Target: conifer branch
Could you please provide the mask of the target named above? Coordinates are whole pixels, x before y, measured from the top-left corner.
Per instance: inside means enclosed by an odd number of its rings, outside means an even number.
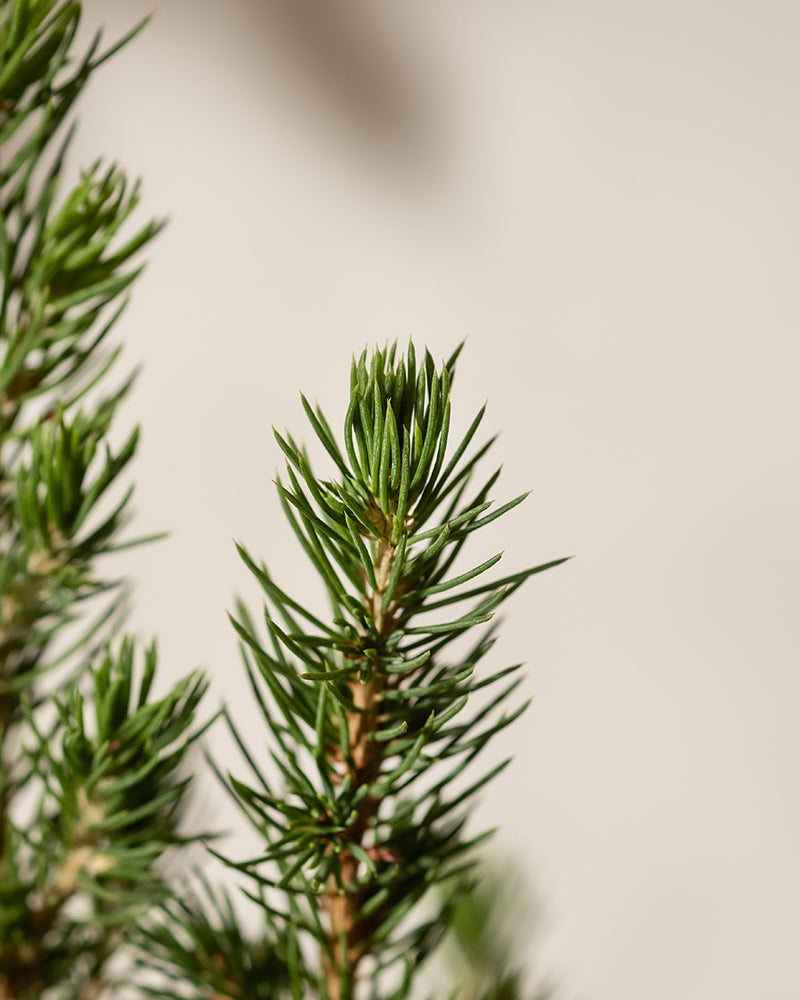
[[[471,559],[468,546],[475,532],[517,508],[525,494],[493,506],[499,470],[481,480],[478,470],[494,439],[476,444],[485,409],[480,410],[459,442],[450,442],[452,381],[460,348],[443,365],[392,346],[354,359],[342,435],[336,434],[320,408],[301,397],[306,417],[334,472],[331,478],[316,477],[308,451],[287,433],[274,435],[287,465],[276,487],[288,523],[328,594],[327,611],[289,594],[242,545],[238,552],[263,591],[264,627],[239,602],[232,618],[250,688],[270,734],[270,761],[261,761],[227,709],[223,715],[250,772],[246,779],[218,773],[227,792],[265,844],[255,858],[226,860],[261,913],[261,931],[247,936],[230,893],[212,886],[200,871],[176,888],[165,878],[162,856],[201,834],[185,835],[181,823],[189,780],[184,764],[204,729],[195,722],[207,682],[197,671],[157,695],[155,644],[140,652],[132,639],[117,635],[124,589],[102,573],[102,556],[141,541],[124,539],[133,491],[127,477],[138,446],[138,428],[111,446],[111,433],[134,376],[112,383],[120,351],[112,335],[160,222],[134,223],[141,194],[118,165],[95,161],[69,189],[64,174],[74,106],[90,78],[137,30],[103,50],[99,35],[75,55],[81,5],[77,0],[0,0],[0,1000],[86,1000],[117,995],[120,985],[111,970],[124,949],[136,945],[137,992],[165,1000],[408,1000],[419,966],[454,922],[459,893],[469,892],[479,848],[490,834],[469,829],[470,804],[509,761],[460,779],[494,736],[521,715],[518,665],[483,670],[495,639],[497,609],[531,577],[563,560],[493,577],[503,553]],[[430,893],[455,882],[460,892]]]
[[[405,997],[418,963],[430,950],[444,926],[418,916],[417,904],[432,886],[473,869],[475,849],[487,835],[466,836],[469,802],[508,761],[478,777],[466,790],[451,791],[451,785],[487,742],[525,709],[524,703],[503,714],[500,710],[519,683],[515,679],[463,722],[472,693],[502,681],[515,667],[477,679],[473,671],[491,647],[492,626],[465,654],[454,643],[491,620],[497,609],[529,577],[564,561],[558,560],[476,585],[501,559],[501,553],[461,571],[453,567],[471,533],[518,506],[524,495],[489,511],[495,474],[469,495],[483,447],[467,455],[483,410],[449,457],[450,390],[457,354],[439,369],[428,352],[419,364],[412,344],[403,358],[394,347],[363,354],[351,368],[351,392],[341,447],[322,412],[302,399],[310,423],[339,475],[333,480],[316,478],[307,452],[289,434],[275,436],[287,462],[286,479],[277,485],[287,520],[328,591],[331,609],[329,621],[289,596],[241,545],[238,550],[263,589],[268,642],[264,644],[243,604],[232,621],[241,639],[245,665],[276,746],[273,759],[283,779],[277,786],[265,778],[232,719],[228,722],[261,787],[231,778],[230,789],[268,844],[262,857],[230,864],[261,887],[289,893],[294,909],[319,947],[318,964],[304,956],[300,981],[325,1000],[354,1000],[371,981],[373,996]],[[406,969],[396,993],[381,993],[386,971],[399,962]]]
[[[140,668],[132,639],[110,640],[124,601],[123,582],[104,578],[101,556],[129,542],[120,538],[129,515],[132,487],[124,483],[139,440],[135,427],[117,448],[109,443],[118,408],[134,379],[109,384],[120,351],[110,337],[141,267],[136,258],[161,228],[155,220],[130,230],[140,191],[117,165],[95,162],[65,191],[64,161],[72,133],[69,117],[89,78],[121,44],[102,50],[98,34],[81,56],[74,51],[82,4],[65,0],[0,0],[0,997],[33,1000],[44,994],[58,1000],[84,1000],[111,986],[108,965],[142,913],[169,893],[160,868],[163,852],[185,840],[178,827],[187,781],[178,771],[198,734],[192,725],[207,682],[193,674],[160,698],[154,697],[155,647],[146,651]]]

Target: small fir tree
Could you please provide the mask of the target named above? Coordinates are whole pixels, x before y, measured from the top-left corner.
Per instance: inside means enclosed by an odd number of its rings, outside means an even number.
[[[516,698],[520,665],[477,671],[495,643],[496,609],[531,576],[564,560],[496,577],[500,553],[472,566],[467,545],[474,533],[519,505],[525,495],[491,506],[499,469],[482,482],[477,471],[493,440],[475,446],[483,409],[454,446],[449,440],[452,382],[459,350],[440,367],[428,352],[377,350],[353,362],[342,436],[304,396],[303,407],[331,471],[322,479],[313,472],[308,451],[289,434],[275,434],[287,466],[278,488],[286,518],[328,595],[327,610],[292,596],[243,545],[238,550],[264,594],[262,626],[241,602],[232,621],[241,642],[244,677],[263,715],[270,742],[267,761],[226,710],[223,715],[248,767],[246,776],[217,775],[264,846],[254,859],[224,859],[260,910],[261,934],[246,935],[230,892],[197,873],[178,888],[167,883],[160,860],[166,850],[187,840],[178,825],[188,780],[180,768],[200,731],[193,721],[207,682],[193,673],[161,697],[154,696],[155,647],[138,656],[132,638],[112,641],[121,585],[101,575],[102,556],[117,548],[132,491],[120,488],[139,437],[135,429],[118,449],[108,444],[115,413],[132,382],[106,389],[119,350],[106,345],[140,267],[132,261],[160,228],[155,222],[123,235],[139,196],[118,167],[94,163],[66,195],[61,182],[72,108],[90,76],[125,40],[103,52],[97,38],[77,60],[73,51],[82,4],[49,0],[0,0],[0,491],[0,1000],[70,1000],[119,995],[124,982],[139,997],[249,1000],[403,1000],[411,995],[420,964],[450,928],[463,929],[464,901],[474,889],[477,849],[489,833],[468,831],[470,802],[509,761],[470,776],[466,768],[527,706]],[[483,1000],[524,996],[520,978],[509,973],[480,988]],[[135,953],[134,972],[110,959]]]

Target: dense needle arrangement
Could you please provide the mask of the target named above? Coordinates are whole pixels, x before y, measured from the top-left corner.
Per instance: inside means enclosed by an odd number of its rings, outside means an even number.
[[[239,602],[232,620],[243,658],[242,682],[264,715],[258,733],[243,731],[230,710],[222,713],[243,757],[241,773],[218,773],[218,796],[231,796],[263,845],[255,857],[232,860],[211,836],[184,828],[191,774],[203,761],[189,752],[205,729],[194,721],[207,683],[196,671],[169,688],[158,678],[156,651],[120,634],[121,584],[102,572],[104,555],[142,541],[125,539],[132,488],[126,480],[139,432],[117,435],[118,409],[134,380],[114,377],[119,350],[111,336],[141,266],[135,258],[161,228],[156,222],[130,229],[140,194],[119,166],[96,161],[66,186],[72,109],[94,72],[134,34],[103,51],[97,36],[82,55],[74,55],[82,5],[71,0],[0,0],[0,1000],[87,1000],[124,996],[185,1000],[401,1000],[413,996],[421,963],[448,931],[470,925],[470,949],[480,951],[481,933],[463,915],[474,912],[477,847],[488,835],[469,826],[470,803],[508,761],[471,766],[486,745],[527,707],[517,694],[521,667],[489,665],[499,608],[529,577],[564,560],[498,575],[500,555],[470,557],[474,533],[515,508],[525,496],[495,503],[498,472],[479,472],[493,442],[481,440],[482,408],[457,440],[451,440],[451,390],[460,348],[444,363],[395,346],[363,352],[344,373],[341,414],[333,424],[303,396],[303,406],[326,476],[313,472],[309,450],[288,433],[274,435],[287,465],[277,485],[287,524],[328,595],[321,607],[283,589],[279,577],[242,544],[238,551],[264,594],[258,615]],[[202,871],[176,865],[183,844],[203,838],[228,867],[237,889],[215,886]],[[499,976],[475,990],[454,981],[451,996],[460,1000],[523,1000],[519,976]],[[238,904],[240,888],[258,905],[259,928],[246,933]]]
[[[133,379],[113,380],[119,347],[109,347],[110,335],[140,268],[131,262],[160,228],[155,222],[122,234],[137,205],[139,192],[116,164],[93,163],[65,193],[64,165],[72,133],[68,119],[89,78],[119,46],[102,51],[97,37],[79,59],[73,53],[82,5],[39,0],[0,2],[0,996],[5,1000],[93,997],[107,980],[108,961],[132,935],[142,909],[170,896],[160,866],[165,851],[179,842],[178,821],[187,778],[178,771],[197,732],[191,726],[206,683],[198,673],[155,696],[156,648],[137,656],[132,639],[111,637],[119,630],[120,584],[101,573],[104,555],[137,542],[120,540],[132,492],[124,480],[139,439],[135,429],[113,446],[111,425]]]
[[[308,421],[335,468],[334,479],[317,479],[306,450],[289,435],[275,434],[286,459],[286,479],[277,483],[286,518],[328,591],[330,617],[319,616],[282,590],[268,570],[240,546],[240,553],[264,591],[264,639],[243,605],[233,620],[242,642],[246,671],[273,739],[272,759],[281,779],[268,777],[245,746],[248,741],[229,720],[252,768],[251,780],[232,779],[232,789],[267,843],[264,856],[236,865],[263,889],[262,900],[286,936],[300,929],[320,942],[325,993],[333,998],[352,997],[359,982],[383,983],[383,971],[398,963],[404,971],[399,996],[448,921],[439,911],[415,916],[413,908],[431,886],[470,871],[482,834],[466,835],[466,803],[509,762],[497,764],[465,786],[461,775],[490,739],[527,707],[508,700],[520,682],[519,664],[483,674],[475,669],[493,645],[492,616],[505,599],[529,577],[563,560],[487,580],[502,554],[454,569],[471,535],[519,504],[525,495],[495,507],[490,497],[500,470],[476,484],[477,467],[492,441],[471,448],[485,411],[479,411],[463,438],[448,449],[452,380],[458,351],[439,369],[428,352],[418,363],[413,346],[399,360],[394,346],[353,361],[341,445],[321,410],[302,398]],[[283,891],[292,905],[276,910],[270,889]],[[470,697],[483,688],[492,693],[470,712]]]

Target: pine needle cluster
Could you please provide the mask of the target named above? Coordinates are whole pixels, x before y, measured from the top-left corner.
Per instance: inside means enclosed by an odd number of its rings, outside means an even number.
[[[251,895],[263,905],[278,940],[298,939],[287,964],[288,996],[318,995],[336,1000],[358,996],[406,997],[415,971],[446,929],[451,898],[438,911],[417,906],[432,887],[466,877],[476,865],[475,849],[489,834],[466,832],[470,800],[509,763],[505,759],[464,785],[465,770],[494,736],[524,712],[527,703],[510,702],[521,680],[519,664],[484,673],[475,671],[494,644],[493,614],[529,577],[563,561],[559,560],[486,581],[501,553],[458,572],[454,567],[471,535],[523,502],[525,494],[494,508],[490,498],[500,470],[476,484],[478,464],[493,442],[472,448],[485,411],[481,409],[460,441],[449,449],[452,379],[459,350],[439,369],[428,351],[419,363],[412,344],[401,358],[394,346],[363,355],[352,364],[350,393],[341,446],[323,413],[303,396],[305,415],[337,472],[335,479],[317,479],[306,450],[289,435],[275,434],[286,459],[286,478],[277,485],[287,520],[327,591],[331,614],[323,619],[287,593],[242,545],[238,551],[264,591],[264,638],[242,603],[232,621],[241,639],[245,670],[272,738],[273,778],[257,760],[232,718],[227,721],[250,766],[250,779],[231,778],[231,791],[266,843],[264,855],[233,865],[252,880]],[[320,960],[307,962],[309,938],[318,943]]]
[[[187,756],[204,729],[195,722],[207,682],[197,671],[158,695],[156,650],[120,635],[121,583],[102,574],[103,556],[145,539],[124,540],[132,489],[126,477],[139,440],[135,427],[115,447],[117,412],[134,379],[114,380],[118,355],[111,336],[141,266],[136,258],[161,228],[157,221],[129,229],[140,194],[119,166],[97,161],[64,191],[72,109],[92,74],[136,32],[103,50],[98,36],[75,58],[81,3],[52,0],[0,0],[0,798],[0,1000],[85,1000],[129,994],[172,1000],[404,1000],[412,995],[420,965],[457,921],[476,882],[477,850],[491,831],[473,831],[468,819],[474,798],[509,762],[472,769],[483,748],[526,709],[519,697],[520,665],[485,667],[496,637],[498,608],[528,579],[563,559],[498,576],[499,553],[476,562],[468,556],[474,534],[520,505],[526,495],[493,505],[499,471],[479,472],[494,440],[479,442],[483,408],[458,440],[451,441],[451,390],[460,348],[442,365],[408,347],[367,350],[351,364],[349,402],[338,434],[317,405],[301,401],[330,473],[318,478],[306,447],[288,433],[274,435],[287,464],[277,486],[286,521],[328,596],[325,609],[290,594],[243,544],[238,552],[261,589],[264,604],[256,616],[240,601],[231,620],[240,643],[245,680],[262,715],[268,746],[261,746],[226,709],[223,716],[243,758],[245,774],[216,774],[263,845],[257,856],[239,861],[214,850],[258,909],[260,931],[246,934],[233,893],[196,872],[177,886],[166,878],[163,858],[193,838],[181,826],[190,779]],[[523,995],[518,976],[481,987],[482,1000]]]
[[[139,438],[134,428],[117,448],[109,442],[118,407],[133,382],[129,375],[113,385],[119,347],[110,345],[112,331],[141,267],[134,259],[161,228],[153,221],[129,232],[126,226],[139,201],[138,189],[115,164],[93,163],[70,190],[64,191],[64,164],[72,133],[70,115],[89,78],[120,46],[102,49],[98,36],[76,60],[74,49],[82,5],[44,0],[10,0],[0,3],[0,561],[0,997],[9,1000],[93,997],[107,981],[107,963],[126,939],[141,908],[168,893],[159,865],[165,850],[182,839],[177,826],[187,780],[178,771],[195,734],[193,719],[207,683],[196,673],[159,698],[154,695],[155,647],[138,656],[132,639],[112,641],[123,596],[120,583],[101,573],[103,555],[138,542],[121,539],[133,489],[124,481]]]

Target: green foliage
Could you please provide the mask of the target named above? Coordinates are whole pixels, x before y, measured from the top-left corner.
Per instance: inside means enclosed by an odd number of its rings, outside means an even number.
[[[478,878],[460,882],[453,887],[445,887],[446,897],[452,903],[452,913],[447,923],[448,931],[438,958],[447,976],[446,982],[458,984],[456,994],[460,1000],[554,1000],[554,987],[548,982],[540,982],[533,988],[526,984],[523,967],[530,971],[533,957],[530,938],[536,916],[531,909],[531,902],[519,880],[517,871],[507,865],[497,872],[484,865]]]
[[[468,828],[474,797],[509,761],[467,773],[488,743],[526,708],[513,698],[520,682],[520,666],[483,668],[495,641],[496,611],[528,578],[564,560],[491,577],[502,554],[470,558],[468,543],[480,529],[519,506],[525,495],[492,506],[499,471],[478,475],[492,440],[476,445],[483,409],[456,444],[450,442],[451,386],[459,350],[443,365],[391,347],[354,360],[341,440],[318,408],[303,398],[305,412],[334,475],[318,479],[307,450],[288,434],[275,434],[287,468],[277,487],[287,520],[329,597],[326,611],[288,594],[243,545],[238,550],[263,592],[263,626],[239,603],[234,621],[249,684],[270,737],[269,760],[263,762],[228,713],[225,718],[249,768],[247,778],[219,776],[265,847],[254,858],[226,863],[240,873],[262,923],[248,936],[227,891],[212,888],[201,875],[174,892],[165,877],[163,855],[189,840],[180,826],[187,787],[186,758],[201,732],[194,720],[207,683],[196,673],[157,696],[155,647],[138,656],[131,638],[112,639],[124,593],[101,572],[103,555],[136,542],[121,539],[132,496],[125,479],[139,439],[135,428],[115,446],[117,412],[133,381],[108,384],[119,350],[110,337],[141,267],[136,257],[161,227],[154,221],[128,231],[140,194],[118,166],[95,162],[64,192],[71,112],[89,78],[127,39],[102,51],[98,35],[80,57],[74,51],[82,4],[68,0],[0,0],[0,999],[82,1000],[119,994],[123,981],[140,995],[193,1000],[352,1000],[406,1000],[419,966],[458,917],[458,896],[430,891],[456,882],[469,892],[483,833]],[[516,995],[518,980],[510,979],[483,993],[484,1000]],[[118,969],[138,943],[136,983]]]
[[[527,703],[505,707],[519,683],[518,664],[478,676],[476,669],[494,644],[493,625],[461,645],[456,641],[489,621],[497,609],[527,578],[564,560],[558,560],[486,582],[484,575],[501,559],[499,554],[461,571],[454,568],[469,536],[519,504],[524,495],[492,509],[490,496],[499,472],[475,486],[478,464],[492,442],[470,451],[484,412],[478,414],[462,439],[448,455],[451,380],[458,352],[439,370],[428,352],[419,365],[412,345],[399,361],[394,347],[354,361],[342,448],[322,412],[303,399],[306,416],[337,471],[336,479],[317,479],[307,452],[289,434],[275,436],[287,460],[286,481],[277,481],[284,512],[301,546],[324,583],[332,608],[327,620],[288,595],[242,545],[238,550],[263,589],[266,642],[242,603],[232,623],[241,638],[246,674],[272,736],[272,773],[258,763],[232,719],[227,721],[249,764],[254,780],[230,779],[231,792],[266,844],[263,855],[231,865],[251,878],[251,894],[276,923],[276,942],[294,930],[318,943],[321,961],[307,961],[308,947],[302,948],[297,984],[286,996],[350,997],[369,979],[374,997],[406,997],[416,967],[434,946],[446,924],[445,913],[427,913],[416,906],[434,885],[473,869],[476,848],[488,835],[467,833],[468,804],[509,761],[503,761],[464,785],[463,772],[493,737],[522,713]],[[401,984],[388,993],[386,970],[399,963]]]
[[[149,970],[156,970],[167,980],[156,986],[142,986],[142,993],[164,1000],[204,1000],[209,997],[230,997],[236,1000],[270,1000],[275,997],[288,995],[292,979],[297,977],[297,937],[294,927],[282,939],[272,913],[265,911],[265,932],[254,941],[243,932],[239,916],[226,890],[214,890],[200,873],[196,873],[197,889],[191,884],[185,885],[181,894],[164,906],[161,919],[146,928],[146,948],[140,960],[140,965]]]
[[[191,726],[206,683],[199,674],[186,678],[161,698],[154,695],[155,648],[148,650],[138,682],[133,641],[106,642],[121,608],[120,584],[99,573],[98,558],[133,542],[120,540],[133,489],[121,482],[138,444],[137,428],[116,448],[109,443],[117,410],[133,379],[105,388],[119,350],[109,338],[141,266],[133,259],[161,227],[155,221],[126,232],[139,195],[118,167],[95,162],[65,194],[63,176],[70,134],[68,118],[89,77],[120,45],[101,51],[99,35],[79,59],[73,50],[82,4],[49,0],[0,1],[0,996],[23,1000],[89,997],[110,981],[108,964],[140,915],[167,894],[160,861],[166,849],[184,840],[177,828],[187,780],[177,772],[199,731]]]
[[[202,730],[189,731],[207,683],[199,675],[191,675],[174,686],[165,697],[157,700],[150,695],[156,668],[155,646],[146,651],[143,675],[135,691],[134,650],[131,640],[124,640],[116,656],[111,649],[87,673],[92,682],[88,705],[77,681],[72,681],[66,698],[56,701],[62,727],[60,753],[56,758],[43,740],[37,751],[37,770],[53,775],[48,783],[56,801],[51,842],[46,850],[50,860],[74,850],[76,844],[93,855],[77,877],[82,887],[94,894],[108,919],[118,923],[131,918],[136,907],[162,889],[153,869],[165,846],[181,841],[176,828],[184,789],[189,779],[176,773],[188,749]]]
[[[36,989],[61,984],[63,996],[72,996],[97,974],[124,937],[130,923],[168,891],[158,867],[166,848],[184,841],[178,830],[183,794],[189,779],[177,775],[188,749],[203,730],[189,731],[206,684],[200,675],[187,677],[159,700],[150,694],[156,668],[155,648],[147,652],[140,682],[136,683],[133,642],[124,640],[116,654],[111,648],[79,677],[92,683],[85,696],[76,676],[63,697],[56,699],[58,719],[52,732],[43,734],[30,707],[23,706],[34,743],[24,749],[38,783],[36,821],[26,831],[9,821],[6,864],[12,876],[0,892],[0,937],[3,972],[15,996],[38,996]]]
[[[0,2],[0,340],[3,352],[0,368],[0,557],[0,654],[2,658],[2,691],[7,692],[0,716],[18,717],[18,692],[43,668],[43,655],[59,631],[74,618],[73,605],[109,587],[92,572],[95,558],[110,549],[131,494],[125,493],[112,509],[100,513],[105,492],[115,484],[136,449],[136,430],[115,455],[106,442],[115,410],[131,384],[130,378],[106,397],[76,412],[75,405],[103,380],[120,352],[105,342],[125,303],[125,292],[140,270],[131,260],[159,229],[158,223],[149,223],[124,240],[117,237],[139,199],[118,168],[95,164],[65,197],[59,195],[70,131],[61,138],[70,111],[90,76],[118,46],[100,53],[98,36],[77,64],[71,51],[82,5],[39,0]]]

